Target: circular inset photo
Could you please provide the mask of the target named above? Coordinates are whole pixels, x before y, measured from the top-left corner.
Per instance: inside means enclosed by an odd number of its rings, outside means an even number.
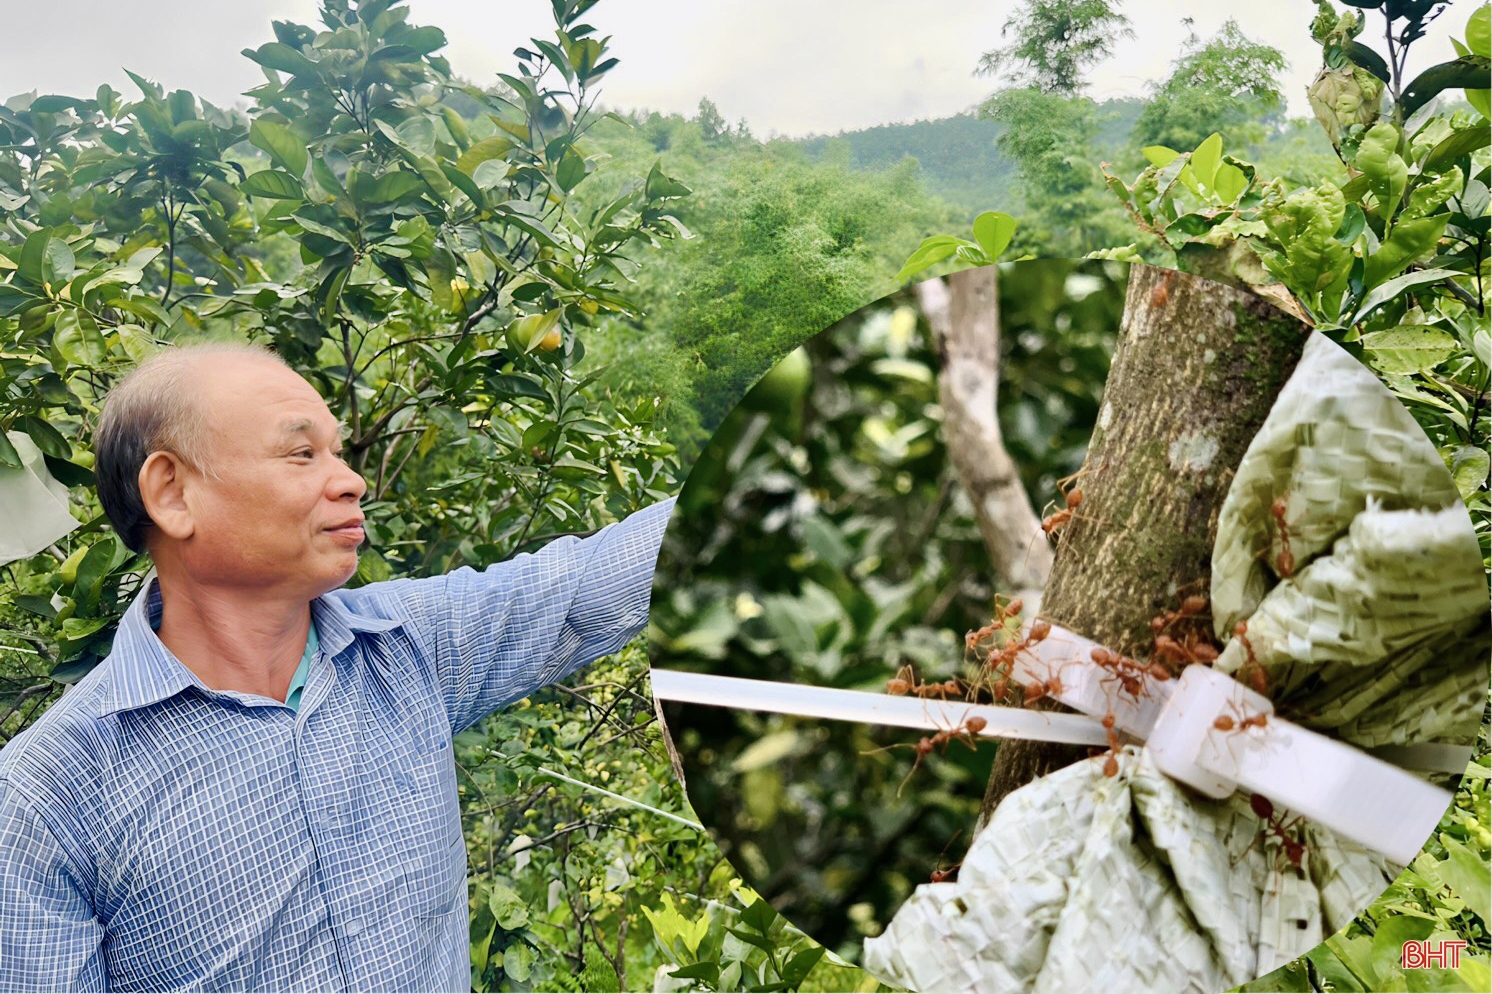
[[[1346,350],[1255,295],[1180,273],[1106,261],[1039,260],[966,271],[923,283],[867,307],[807,342],[764,377],[714,435],[683,489],[657,568],[650,632],[654,687],[691,803],[742,877],[797,927],[891,983],[920,990],[1222,990],[1285,965],[1348,923],[1415,857],[1447,807],[1483,715],[1491,634],[1479,543],[1449,472],[1408,411]]]

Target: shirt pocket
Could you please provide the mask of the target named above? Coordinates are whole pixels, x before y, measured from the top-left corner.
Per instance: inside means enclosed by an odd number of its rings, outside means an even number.
[[[467,857],[465,839],[458,833],[455,839],[439,848],[430,859],[417,854],[412,856],[407,865],[407,881],[413,918],[422,920],[442,918],[464,908],[467,889]]]

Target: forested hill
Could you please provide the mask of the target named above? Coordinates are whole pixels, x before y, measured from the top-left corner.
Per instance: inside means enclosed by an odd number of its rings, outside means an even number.
[[[1003,126],[993,121],[966,113],[946,118],[902,124],[889,124],[828,136],[814,136],[794,141],[815,161],[840,162],[854,169],[881,170],[911,156],[919,162],[925,190],[969,211],[988,210],[995,204],[1008,211],[1020,205],[1014,167],[994,146]],[[1096,146],[1105,152],[1126,148],[1128,135],[1144,104],[1138,99],[1109,100],[1099,104],[1099,130],[1094,137]]]

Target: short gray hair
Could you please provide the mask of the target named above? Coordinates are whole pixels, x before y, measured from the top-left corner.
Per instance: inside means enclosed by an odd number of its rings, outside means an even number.
[[[208,451],[204,413],[191,380],[196,358],[204,356],[232,356],[261,359],[287,365],[282,358],[265,347],[253,344],[209,342],[168,348],[143,362],[108,392],[94,437],[95,473],[99,498],[105,513],[123,542],[134,552],[144,551],[146,531],[152,524],[139,489],[139,472],[149,455],[160,450],[173,453],[195,469],[210,476],[215,474]]]

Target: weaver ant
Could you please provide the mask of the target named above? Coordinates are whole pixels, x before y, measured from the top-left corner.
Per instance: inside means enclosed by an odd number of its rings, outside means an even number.
[[[1168,302],[1171,288],[1176,278],[1176,270],[1167,270],[1164,275],[1163,282],[1152,289],[1150,295],[1150,303],[1153,308],[1163,308]]]
[[[1245,714],[1236,703],[1230,701],[1229,705],[1234,714],[1230,715],[1220,715],[1212,722],[1212,728],[1218,732],[1229,733],[1233,736],[1248,734],[1251,729],[1265,729],[1270,715],[1262,711],[1251,714]],[[1229,749],[1231,755],[1233,747],[1230,740]],[[1237,763],[1237,756],[1233,753],[1233,761]]]
[[[1244,647],[1246,654],[1246,664],[1239,669],[1240,674],[1246,674],[1245,678],[1252,689],[1257,693],[1267,696],[1269,686],[1267,674],[1257,658],[1247,635],[1247,621],[1239,621],[1234,627],[1233,634]]]
[[[1136,703],[1145,692],[1143,677],[1147,675],[1161,681],[1170,679],[1171,673],[1161,663],[1145,663],[1123,656],[1101,647],[1097,647],[1090,651],[1090,659],[1107,673],[1103,680],[1108,683],[1117,682],[1125,693]]]
[[[1250,807],[1254,814],[1266,823],[1262,837],[1266,839],[1273,837],[1278,841],[1287,860],[1298,873],[1302,872],[1302,861],[1307,847],[1304,842],[1287,834],[1304,820],[1303,816],[1299,816],[1287,823],[1276,813],[1272,802],[1267,797],[1254,792],[1249,799]],[[1252,847],[1253,842],[1244,852],[1245,856]]]
[[[1021,606],[1021,600],[1015,599],[1002,608],[997,605],[997,617],[991,625],[970,634],[966,637],[966,645],[977,651],[986,638],[993,638],[996,632],[1003,633],[1004,643],[997,651],[991,645],[991,650],[981,663],[981,677],[989,680],[993,695],[996,700],[1003,699],[1008,688],[1011,669],[1020,653],[1026,651],[1049,636],[1051,631],[1050,623],[1041,619],[1034,620],[1024,638],[1018,638],[1010,634],[1006,623],[1017,614]]]
[[[1158,635],[1164,632],[1169,628],[1185,620],[1204,617],[1209,603],[1204,595],[1192,595],[1183,599],[1178,611],[1165,611],[1151,620],[1150,625],[1152,632]]]
[[[1295,560],[1290,546],[1289,529],[1286,521],[1287,499],[1283,494],[1273,501],[1270,512],[1276,524],[1279,533],[1281,548],[1275,559],[1275,571],[1280,578],[1287,579],[1293,576],[1295,565]]]
[[[1043,696],[1050,696],[1054,698],[1063,693],[1064,687],[1059,673],[1049,673],[1048,679],[1044,681],[1034,681],[1026,684],[1024,690],[1024,703],[1028,706],[1033,704]]]
[[[938,858],[937,864],[930,875],[930,883],[942,883],[955,876],[961,866],[961,861],[945,869],[941,866],[948,849],[964,831],[960,828],[944,847]]]
[[[1269,716],[1264,712],[1259,712],[1246,716],[1234,709],[1237,718],[1225,715],[1218,717],[1213,723],[1213,728],[1219,731],[1240,733],[1252,728],[1265,728]]]
[[[1110,711],[1102,720],[1102,724],[1106,732],[1109,748],[1105,756],[1103,771],[1105,777],[1115,777],[1119,770],[1117,755],[1122,746],[1119,736],[1115,728],[1115,715]]]
[[[913,765],[898,788],[897,795],[899,797],[925,756],[937,749],[946,750],[948,744],[956,738],[974,751],[978,750],[973,738],[988,725],[986,718],[975,715],[966,718],[963,722],[951,729],[940,730],[931,736],[923,736],[915,743],[897,743],[861,753],[865,755],[900,747],[910,747],[917,753]]]
[[[1057,511],[1043,519],[1041,527],[1044,533],[1049,537],[1061,529],[1074,517],[1077,507],[1082,503],[1083,495],[1081,489],[1075,489],[1065,495],[1065,509]]]
[[[1210,665],[1217,660],[1219,652],[1202,620],[1211,617],[1206,613],[1209,605],[1208,599],[1198,593],[1184,598],[1176,611],[1163,611],[1151,620],[1150,627],[1155,636],[1151,656],[1162,663],[1174,674],[1190,664]]]
[[[887,681],[887,693],[897,696],[913,695],[923,699],[937,697],[945,700],[950,696],[956,696],[962,694],[962,687],[958,680],[954,678],[941,682],[917,682],[912,664],[908,664],[899,669],[896,676]]]

